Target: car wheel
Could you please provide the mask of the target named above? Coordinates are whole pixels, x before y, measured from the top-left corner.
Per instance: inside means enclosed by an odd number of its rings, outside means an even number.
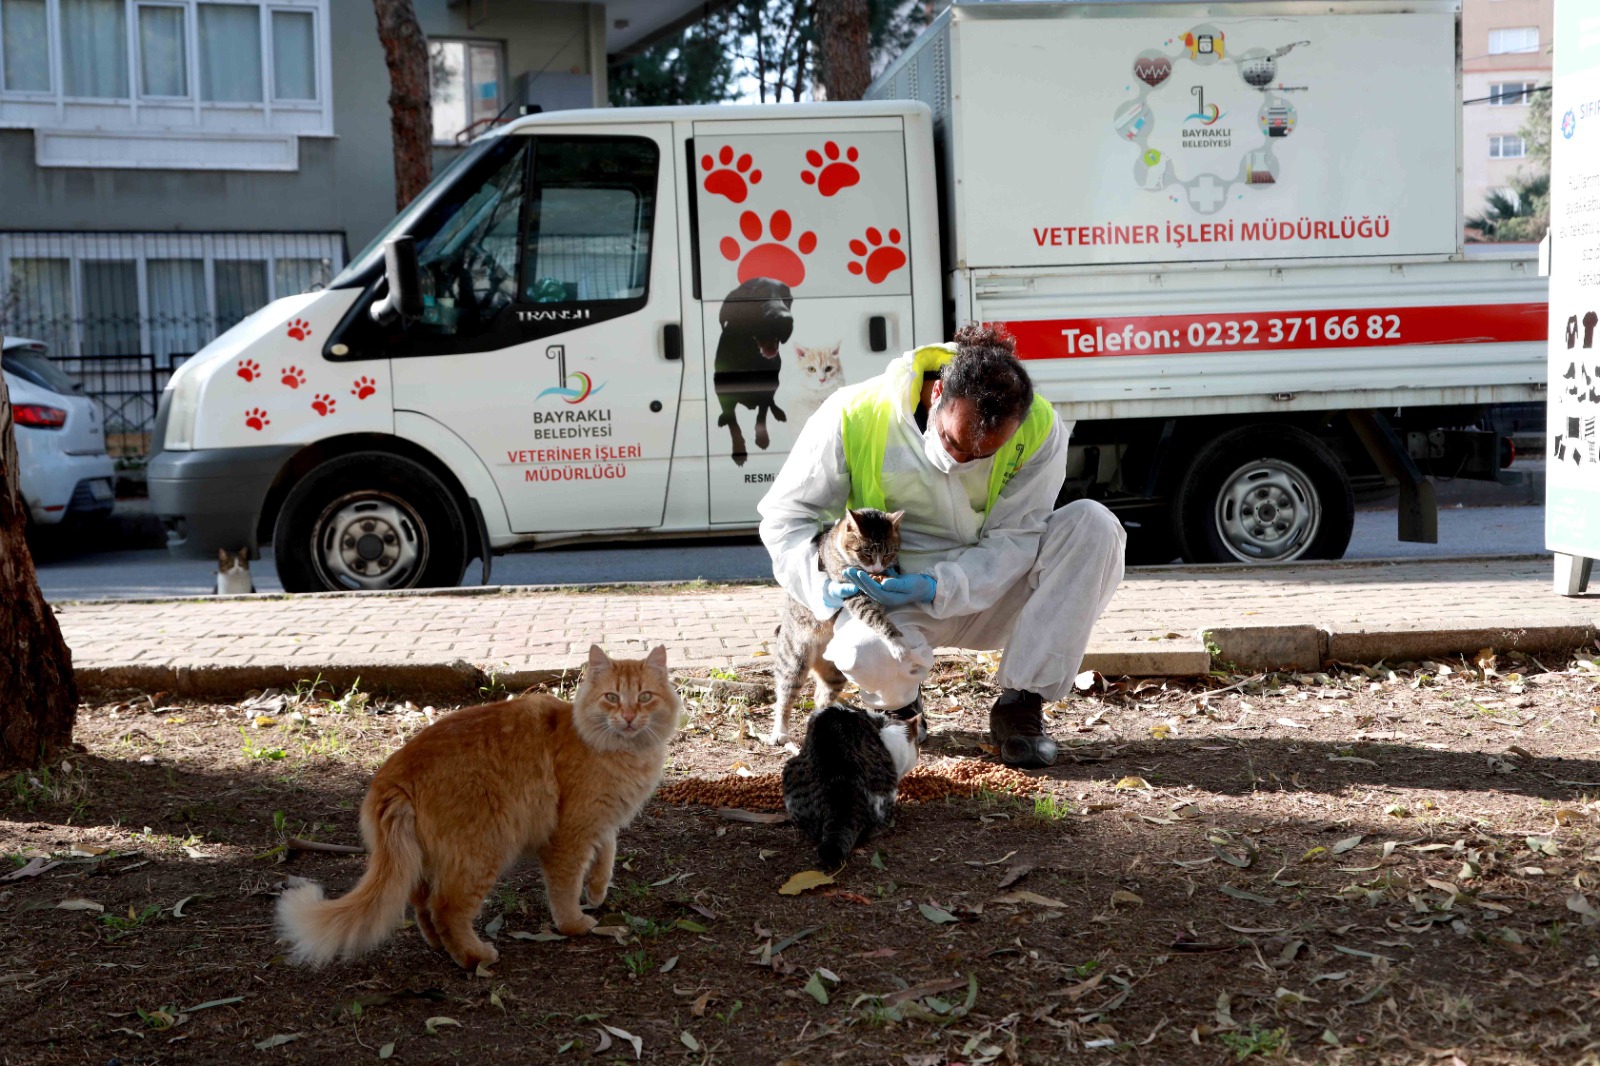
[[[387,453],[367,452],[342,456],[327,462],[300,480],[286,497],[274,528],[273,549],[279,580],[288,592],[373,590],[458,586],[466,564],[468,529],[458,506],[440,479],[420,463]]]
[[[1180,484],[1175,500],[1179,546],[1185,562],[1285,562],[1302,559],[1338,559],[1348,547],[1353,528],[1354,508],[1351,482],[1334,453],[1316,437],[1295,427],[1257,425],[1226,432],[1201,449]]]

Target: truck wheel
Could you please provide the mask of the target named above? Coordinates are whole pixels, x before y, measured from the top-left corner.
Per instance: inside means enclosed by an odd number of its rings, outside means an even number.
[[[275,524],[273,546],[278,576],[286,591],[295,592],[450,587],[459,584],[466,564],[468,530],[448,490],[432,472],[412,460],[378,451],[342,455],[313,470],[289,491]]]
[[[1256,425],[1227,432],[1202,448],[1180,485],[1174,501],[1182,557],[1189,562],[1281,562],[1299,559],[1338,559],[1345,553],[1353,530],[1354,510],[1352,485],[1334,453],[1313,435],[1294,427]]]

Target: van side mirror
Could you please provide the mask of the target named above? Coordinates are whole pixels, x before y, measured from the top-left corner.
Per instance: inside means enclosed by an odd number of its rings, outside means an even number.
[[[395,319],[412,320],[422,317],[423,306],[417,250],[414,237],[406,235],[389,238],[384,242],[387,294],[372,305],[370,313],[374,321],[381,325],[391,324]]]

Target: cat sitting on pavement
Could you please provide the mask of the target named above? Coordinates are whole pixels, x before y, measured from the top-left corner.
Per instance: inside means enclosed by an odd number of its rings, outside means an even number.
[[[249,567],[249,548],[233,553],[223,549],[218,549],[218,566],[215,576],[213,595],[236,595],[256,593]]]
[[[898,794],[898,782],[917,764],[920,716],[902,720],[881,712],[834,704],[812,714],[802,750],[786,762],[782,774],[784,805],[792,821],[817,845],[819,859],[824,870],[836,870],[853,849],[889,823]]]
[[[284,892],[277,906],[277,925],[295,963],[317,965],[360,954],[384,942],[401,923],[409,900],[421,935],[468,970],[497,961],[499,952],[473,932],[475,917],[500,876],[519,855],[538,857],[556,930],[569,936],[587,933],[598,921],[580,909],[580,888],[591,906],[600,906],[610,887],[618,831],[635,817],[658,785],[681,706],[668,674],[665,647],[657,647],[643,660],[614,660],[592,645],[584,678],[570,703],[544,693],[456,711],[422,730],[379,767],[362,806],[360,827],[370,855],[366,872],[348,895],[327,901],[319,884],[300,880]]]
[[[762,739],[776,746],[788,740],[792,713],[808,673],[816,678],[816,707],[823,707],[835,702],[847,682],[843,674],[823,655],[832,638],[838,614],[819,622],[811,608],[789,596],[777,634],[774,667],[775,704],[772,731]],[[892,514],[865,508],[849,511],[829,529],[818,533],[818,567],[835,582],[849,582],[846,571],[854,567],[873,575],[886,575],[898,562],[900,511]],[[889,641],[892,647],[900,648],[903,634],[889,619],[886,608],[861,594],[846,600],[847,609]]]

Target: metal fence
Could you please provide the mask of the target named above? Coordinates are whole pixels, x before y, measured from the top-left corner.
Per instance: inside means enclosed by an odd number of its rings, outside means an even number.
[[[145,354],[134,355],[98,354],[53,357],[52,361],[63,371],[83,383],[83,393],[98,401],[103,411],[105,438],[108,454],[115,458],[142,458],[150,453],[160,396],[173,372],[188,357],[188,353],[166,353],[161,357]]]

